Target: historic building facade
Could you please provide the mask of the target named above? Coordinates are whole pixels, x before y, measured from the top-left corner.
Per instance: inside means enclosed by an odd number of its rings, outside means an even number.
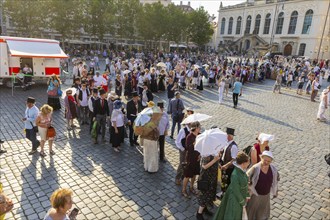
[[[221,3],[219,10],[217,36],[217,43],[219,51],[246,53],[253,55],[262,55],[267,52],[279,52],[286,56],[294,55],[305,56],[311,58],[330,59],[330,19],[329,15],[330,5],[330,0],[247,0],[247,2],[233,6],[223,7]]]

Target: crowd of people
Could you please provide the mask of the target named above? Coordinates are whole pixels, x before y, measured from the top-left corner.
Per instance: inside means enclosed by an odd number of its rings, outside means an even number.
[[[234,140],[235,129],[227,128],[227,144],[224,150],[214,155],[203,157],[194,148],[196,138],[201,132],[201,121],[196,121],[182,124],[183,120],[196,113],[194,109],[186,107],[181,96],[183,91],[195,92],[203,90],[205,85],[218,89],[220,105],[231,89],[234,109],[238,107],[238,97],[242,95],[244,83],[261,82],[267,78],[275,78],[274,92],[278,90],[281,94],[281,87],[285,86],[290,89],[293,85],[293,81],[297,81],[297,93],[302,95],[303,85],[307,94],[311,93],[311,101],[315,101],[318,92],[324,84],[322,80],[327,77],[330,82],[329,61],[312,62],[305,60],[274,58],[276,59],[259,60],[239,59],[233,60],[214,54],[201,54],[197,56],[186,53],[174,53],[165,56],[163,53],[131,54],[128,60],[125,52],[114,52],[105,57],[105,70],[101,73],[99,59],[91,58],[89,62],[79,58],[73,58],[73,83],[72,87],[62,91],[60,78],[55,75],[50,76],[47,92],[49,102],[38,109],[35,105],[35,100],[32,96],[27,99],[24,121],[26,136],[32,143],[32,149],[29,154],[35,154],[40,145],[40,157],[46,157],[45,144],[48,140],[50,156],[54,155],[53,138],[48,136],[48,129],[53,123],[52,112],[61,109],[60,98],[64,99],[64,109],[68,132],[77,128],[89,130],[94,144],[110,142],[116,154],[120,152],[125,138],[127,137],[131,146],[142,146],[144,153],[144,168],[146,172],[155,173],[159,168],[159,161],[166,162],[165,149],[165,138],[168,134],[171,139],[175,139],[175,145],[179,152],[179,163],[174,183],[182,186],[182,195],[188,200],[193,195],[198,197],[197,219],[204,219],[203,215],[214,215],[210,210],[220,190],[221,204],[213,219],[241,219],[245,213],[248,219],[268,219],[270,215],[270,198],[277,195],[279,174],[272,162],[274,158],[268,143],[273,140],[274,136],[261,133],[257,138],[257,143],[249,147],[249,151],[241,152]],[[51,200],[53,208],[47,213],[46,220],[53,219],[63,215],[72,206],[71,191],[56,191]],[[157,129],[153,129],[147,134],[137,135],[135,122],[141,113],[149,111],[156,112],[161,115],[157,124]],[[325,110],[329,104],[329,86],[322,91],[320,107],[317,117],[319,121],[325,121]],[[154,103],[154,93],[167,92],[168,104],[162,102]],[[196,189],[194,185],[203,179],[209,184],[207,188]],[[106,141],[106,134],[109,130],[110,139]],[[36,137],[38,131],[40,138],[40,142]],[[169,114],[172,122],[170,130]],[[175,128],[178,132],[175,138]]]

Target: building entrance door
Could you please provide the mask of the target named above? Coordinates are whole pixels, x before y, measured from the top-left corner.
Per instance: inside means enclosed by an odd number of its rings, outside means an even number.
[[[289,44],[287,44],[284,48],[283,56],[284,54],[284,56],[288,56],[292,55],[292,46]]]

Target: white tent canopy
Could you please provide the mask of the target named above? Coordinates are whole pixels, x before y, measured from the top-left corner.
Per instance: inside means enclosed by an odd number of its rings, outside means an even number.
[[[10,52],[10,56],[21,57],[29,57],[52,58],[66,58],[68,57],[59,46],[59,42],[55,40],[36,39],[26,38],[6,38],[7,45]]]

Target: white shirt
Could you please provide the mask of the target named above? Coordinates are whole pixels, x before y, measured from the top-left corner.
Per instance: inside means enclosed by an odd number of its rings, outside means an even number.
[[[160,121],[158,126],[159,134],[160,135],[164,135],[166,130],[170,129],[169,128],[169,118],[167,113],[165,112],[163,112],[162,117]]]
[[[85,90],[81,90],[81,91],[79,89],[78,96],[80,91],[81,93],[82,92],[82,99],[80,103],[80,105],[84,107],[88,106],[88,98],[86,88]]]
[[[184,151],[185,149],[182,145],[181,140],[185,138],[186,137],[185,133],[184,128],[187,128],[190,133],[190,128],[188,126],[184,126],[186,127],[181,128],[179,132],[175,141],[175,142],[177,149],[181,150],[179,151]]]
[[[116,122],[116,127],[122,127],[124,124],[124,116],[122,112],[121,113],[121,109],[114,109],[112,113],[111,118],[112,126],[114,126],[114,123],[112,122]]]
[[[232,159],[236,159],[238,153],[238,149],[237,145],[233,144],[231,148],[231,155]],[[226,159],[223,157],[225,157],[225,153],[228,147],[233,141],[233,139],[231,142],[230,140],[224,150],[224,152],[222,156],[222,160]]]

